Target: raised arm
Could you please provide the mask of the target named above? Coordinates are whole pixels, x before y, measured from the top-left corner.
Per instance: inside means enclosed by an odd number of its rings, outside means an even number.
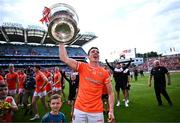
[[[124,69],[123,67],[124,70],[129,67],[132,61],[133,61],[131,57],[127,65],[125,65]]]
[[[59,56],[60,60],[67,64],[69,66],[73,69],[76,70],[77,66],[77,61],[75,59],[69,58],[66,50],[64,44],[59,44]]]
[[[115,68],[108,63],[107,58],[105,61],[109,68],[114,72],[114,70]]]

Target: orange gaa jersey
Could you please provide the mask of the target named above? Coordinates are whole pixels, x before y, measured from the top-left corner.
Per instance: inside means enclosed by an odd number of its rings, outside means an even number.
[[[39,71],[36,75],[35,79],[36,81],[36,86],[35,91],[37,92],[41,92],[45,91],[45,87],[41,89],[41,88],[44,84],[45,83],[44,78],[45,77],[46,77],[43,73]]]
[[[91,65],[86,63],[80,62],[78,62],[77,71],[78,71],[80,75],[80,79],[78,93],[75,104],[75,108],[76,108],[83,111],[88,112],[92,112],[96,113],[103,112],[103,104],[101,99],[103,87],[106,86],[104,85],[110,82],[110,78],[109,74],[104,68],[100,67],[95,67],[89,66]]]
[[[16,83],[18,79],[18,75],[15,71],[14,73],[7,73],[5,79],[6,77],[6,81],[8,85],[8,89],[11,90],[17,89],[16,88],[16,84],[18,83]]]

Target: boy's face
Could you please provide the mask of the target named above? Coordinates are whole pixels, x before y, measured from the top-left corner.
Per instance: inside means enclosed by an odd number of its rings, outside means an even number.
[[[0,97],[1,99],[5,99],[8,94],[8,87],[0,87]]]
[[[59,112],[60,109],[62,105],[61,99],[59,98],[57,99],[52,99],[50,103],[51,110],[54,112]]]

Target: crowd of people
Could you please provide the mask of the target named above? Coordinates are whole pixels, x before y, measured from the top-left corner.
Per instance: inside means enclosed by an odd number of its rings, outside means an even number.
[[[59,67],[55,67],[53,72],[52,69],[48,70],[47,68],[41,69],[41,66],[37,65],[33,67],[28,67],[25,69],[19,69],[15,68],[13,64],[10,64],[8,68],[8,72],[6,74],[0,75],[0,92],[6,93],[8,94],[4,94],[0,95],[0,97],[2,96],[9,97],[7,96],[12,97],[13,104],[17,107],[21,107],[23,106],[25,110],[24,112],[25,116],[28,112],[34,113],[34,117],[33,117],[29,120],[35,120],[40,118],[38,109],[37,102],[40,99],[45,112],[48,112],[48,107],[47,103],[46,96],[51,100],[51,96],[56,94],[64,96],[65,101],[66,99],[63,89],[64,90],[65,83],[64,78],[69,79],[69,85],[73,85],[75,82],[76,86],[76,87],[72,86],[72,87],[74,91],[73,92],[70,88],[70,94],[68,98],[68,102],[73,102],[68,104],[74,105],[73,104],[74,100],[75,100],[76,90],[78,86],[78,79],[74,81],[78,75],[77,72],[69,72],[65,73],[65,71],[62,71]],[[0,114],[0,121],[10,122],[9,121],[10,118],[12,122],[13,114],[13,112],[10,112],[11,115],[7,114],[6,115],[2,114],[2,117]],[[2,91],[4,90],[4,87],[6,91]],[[1,73],[3,73],[2,70]],[[1,98],[0,101],[2,101]],[[1,88],[2,85],[2,90]]]
[[[169,56],[159,57],[158,59],[160,60],[160,63],[163,67],[164,66],[169,70],[180,70],[180,63],[179,65],[180,61],[180,55],[176,55],[178,56]],[[144,71],[148,71],[153,67],[153,63],[157,58],[148,58],[145,62],[145,63],[137,67],[140,69],[143,69]]]
[[[22,55],[27,56],[58,56],[58,47],[56,46],[45,46],[47,47],[43,46],[29,45],[25,45],[15,44],[17,45],[11,44],[1,44],[0,49],[0,55],[3,56],[7,55],[16,56],[24,56]],[[79,56],[86,57],[86,54],[84,50],[80,47],[67,47],[67,51],[69,56],[72,57],[77,57]]]
[[[72,120],[73,123],[86,122],[97,122],[104,123],[104,113],[108,114],[107,122],[115,122],[114,109],[115,98],[112,85],[112,75],[115,81],[115,87],[117,102],[116,106],[119,107],[121,104],[120,91],[121,89],[124,96],[124,103],[125,107],[129,107],[129,96],[131,71],[130,66],[132,59],[131,59],[126,63],[118,63],[118,62],[114,65],[110,64],[106,59],[106,64],[102,66],[99,63],[99,49],[96,47],[92,47],[88,52],[89,63],[77,61],[68,56],[67,50],[63,44],[59,44],[59,54],[60,60],[67,64],[71,68],[71,72],[64,71],[58,65],[53,69],[42,68],[38,64],[33,67],[28,67],[25,69],[19,69],[15,70],[14,64],[9,64],[8,72],[2,76],[0,74],[0,103],[2,103],[1,109],[6,104],[8,108],[7,109],[8,112],[1,112],[0,121],[12,122],[13,118],[13,112],[17,111],[19,106],[24,106],[25,110],[25,115],[30,109],[34,116],[28,120],[32,121],[40,118],[38,109],[37,102],[40,98],[40,100],[44,109],[44,115],[41,119],[41,123],[50,122],[65,122],[66,118],[64,114],[60,111],[63,101],[63,96],[66,101],[66,96],[64,92],[65,84],[65,79],[69,84],[69,94],[67,103],[71,106],[71,110]],[[171,84],[169,73],[167,68],[160,66],[160,61],[154,60],[153,63],[152,69],[150,73],[149,86],[151,86],[152,77],[154,78],[154,82],[156,98],[158,102],[158,105],[162,106],[161,94],[166,98],[170,106],[174,105],[173,104],[165,88],[166,83],[165,76],[166,74],[168,77],[168,84]],[[134,73],[137,72],[138,74],[138,68],[134,68]],[[139,73],[143,76],[143,70]],[[46,96],[50,101],[47,103]],[[50,112],[48,107],[49,102]],[[137,81],[137,78],[134,79]]]

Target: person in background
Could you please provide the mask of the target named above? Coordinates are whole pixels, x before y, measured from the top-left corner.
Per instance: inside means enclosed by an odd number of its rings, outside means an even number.
[[[77,95],[79,83],[79,74],[76,72],[72,72],[71,74],[70,72],[70,77],[69,78],[65,75],[67,74],[63,74],[63,76],[67,81],[69,84],[69,90],[68,103],[67,101],[68,105],[71,105],[71,116],[72,116],[74,109],[74,103]]]
[[[136,66],[133,71],[135,81],[138,81],[138,70]]]
[[[77,97],[75,101],[74,108],[74,110],[72,118],[72,122],[75,123],[87,122],[91,123],[95,122],[102,123],[104,122],[103,107],[102,99],[101,99],[103,87],[106,86],[109,98],[108,97],[109,105],[108,121],[113,123],[114,119],[114,95],[113,91],[110,77],[108,71],[101,67],[99,63],[99,49],[96,47],[92,47],[88,52],[89,63],[86,63],[78,61],[69,57],[68,56],[64,44],[59,44],[59,54],[60,60],[67,64],[69,66],[74,70],[78,72],[80,76],[79,77],[79,85]]]
[[[54,94],[53,96],[52,94],[49,100],[49,104],[51,111],[47,113],[42,117],[41,122],[42,123],[64,123],[66,121],[65,116],[61,111],[60,113],[60,111],[62,104],[62,100],[60,95],[58,94]]]
[[[123,84],[124,88],[123,86],[124,89],[123,94],[124,92],[125,101],[128,103],[124,106],[128,107],[129,105],[129,95],[130,85],[131,87],[130,82],[130,72],[128,68],[126,68],[125,70],[124,68],[123,75]],[[122,68],[123,68],[127,65],[124,64],[122,64]]]
[[[13,97],[12,96],[8,96],[8,88],[6,84],[4,83],[0,83],[0,122],[3,123],[3,122],[8,123],[12,123],[13,121],[13,116],[14,114],[12,113],[18,110],[18,108]]]
[[[24,88],[24,84],[26,80],[27,75],[25,74],[23,69],[20,69],[18,73],[19,85],[18,93],[17,100],[17,105],[19,106],[23,106],[23,97],[25,92]]]
[[[60,71],[59,67],[56,66],[55,68],[54,77],[54,82],[52,86],[53,88],[53,94],[60,94],[61,96],[62,84],[61,83],[62,75]]]
[[[5,83],[4,79],[2,75],[0,75],[0,84],[1,84]]]
[[[19,85],[18,82],[19,84],[18,79],[18,75],[14,70],[14,66],[15,65],[11,64],[9,66],[9,74],[8,72],[5,76],[5,83],[7,84],[8,88],[8,95],[12,96],[16,101],[16,98],[15,97],[17,92],[18,92]]]
[[[49,72],[47,68],[45,68],[44,73],[44,74],[47,78],[48,80],[48,84],[47,82],[45,89],[46,87],[46,93],[48,96],[49,98],[52,94],[52,78],[53,76],[51,72]]]
[[[34,68],[35,75],[36,85],[36,86],[32,100],[32,106],[35,116],[29,120],[32,120],[30,121],[35,120],[40,118],[38,111],[37,102],[40,96],[40,99],[46,112],[48,112],[48,107],[45,100],[46,93],[46,89],[45,87],[48,82],[48,79],[47,78],[40,69],[41,67],[38,65],[37,64]]]
[[[130,60],[127,62],[129,63],[123,66],[123,65],[124,64],[120,63],[117,62],[115,67],[111,66],[108,62],[107,59],[105,60],[107,65],[108,65],[108,67],[112,70],[114,79],[115,81],[115,88],[117,95],[117,102],[116,106],[120,106],[120,89],[121,89],[125,98],[125,106],[127,107],[129,106],[128,103],[129,102],[126,97],[127,97],[126,86],[127,88],[127,81],[124,80],[124,73],[130,65],[132,61],[131,57]]]
[[[63,102],[64,102],[68,101],[66,99],[66,95],[64,91],[65,89],[65,78],[63,76],[65,75],[65,71],[61,70],[60,69],[61,76],[62,74],[61,81],[61,88],[62,86],[61,92],[64,99]]]
[[[76,97],[78,87],[79,83],[79,76],[77,72],[72,72],[74,73],[70,73],[70,77],[68,78],[64,73],[64,76],[63,76],[67,81],[69,84],[69,90],[68,103],[69,105],[73,105]]]
[[[167,75],[168,81],[168,85],[172,84],[171,83],[170,75],[166,67],[162,66],[160,66],[160,62],[159,60],[155,60],[153,64],[154,64],[154,67],[151,69],[149,81],[149,87],[151,87],[152,76],[154,79],[154,88],[156,96],[157,101],[159,106],[163,105],[162,104],[161,95],[162,94],[168,102],[171,107],[173,105],[171,100],[166,90],[166,79],[165,75]]]
[[[34,92],[36,86],[36,82],[34,76],[34,72],[32,68],[31,67],[27,67],[26,72],[26,76],[27,74],[26,80],[24,84],[24,88],[25,92],[23,98],[24,109],[25,109],[24,115],[27,115],[28,113],[32,115],[33,114],[32,107],[32,100]]]

